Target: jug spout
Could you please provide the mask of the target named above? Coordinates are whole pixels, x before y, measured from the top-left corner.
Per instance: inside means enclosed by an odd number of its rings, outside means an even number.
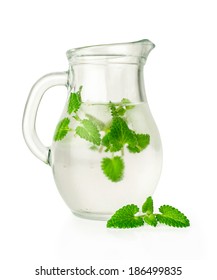
[[[132,41],[132,45],[133,45],[135,50],[135,54],[138,53],[136,54],[142,58],[145,58],[146,59],[151,51],[155,46],[151,41],[147,39],[144,39],[139,41],[133,42]]]

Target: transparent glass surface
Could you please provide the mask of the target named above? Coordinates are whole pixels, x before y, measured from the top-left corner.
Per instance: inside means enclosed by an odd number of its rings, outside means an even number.
[[[53,143],[49,149],[48,162],[51,166],[57,187],[63,199],[74,214],[85,218],[106,220],[118,209],[127,204],[142,204],[146,198],[154,193],[160,176],[162,164],[162,150],[160,136],[148,105],[145,92],[143,68],[149,53],[154,47],[153,43],[148,40],[142,40],[137,42],[118,44],[101,45],[72,49],[67,52],[67,56],[69,63],[69,69],[67,73],[67,82],[63,79],[60,83],[68,88],[68,97],[54,135]],[[37,90],[31,94],[38,97],[34,109],[38,106],[45,87],[38,96]],[[34,147],[34,153],[41,159],[37,151],[41,151],[42,145],[38,146],[35,142]],[[36,117],[36,109],[31,117],[32,121],[29,125],[29,130],[33,130],[32,125]],[[26,131],[27,145],[32,136]],[[27,112],[32,111],[27,101]],[[61,84],[57,81],[54,85]],[[29,97],[30,101],[35,98]]]

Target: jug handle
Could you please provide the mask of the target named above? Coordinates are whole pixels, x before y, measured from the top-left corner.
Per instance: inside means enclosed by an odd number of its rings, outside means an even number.
[[[49,147],[44,146],[44,145],[40,140],[37,134],[35,127],[36,120],[38,108],[42,98],[45,92],[52,87],[62,85],[67,87],[68,83],[68,72],[58,72],[54,73],[51,73],[44,76],[39,79],[33,86],[29,94],[26,104],[23,117],[23,121],[22,125],[24,138],[27,145],[34,155],[44,162],[49,164],[49,157],[50,151]]]

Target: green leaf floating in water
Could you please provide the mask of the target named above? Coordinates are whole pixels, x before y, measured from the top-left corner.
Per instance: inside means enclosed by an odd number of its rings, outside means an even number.
[[[130,144],[128,145],[134,146],[137,144],[137,140],[135,134],[129,129],[127,124],[125,120],[120,117],[117,117],[113,118],[110,130],[102,139],[102,143],[109,151],[114,152],[119,151],[123,148],[125,144]]]
[[[121,180],[123,176],[124,167],[124,163],[122,158],[120,156],[116,156],[112,158],[103,158],[101,162],[101,167],[104,173],[108,178],[110,180],[113,182],[117,182]]]
[[[135,106],[136,105],[132,105],[131,101],[129,99],[125,98],[124,97],[121,101],[122,107],[124,105],[126,109],[126,110],[130,110],[134,108]]]
[[[86,113],[86,117],[96,125],[99,129],[100,130],[104,131],[102,130],[104,130],[106,126],[105,123],[95,117],[91,115]]]
[[[78,91],[79,92],[72,92],[70,95],[68,105],[68,109],[67,111],[70,115],[72,112],[76,113],[79,109],[82,103],[81,97],[81,93],[82,87],[81,85]]]
[[[135,134],[136,139],[136,143],[132,143],[135,145],[128,145],[128,150],[132,153],[139,153],[143,150],[149,145],[150,141],[150,135],[146,134]]]
[[[76,134],[87,141],[88,141],[94,144],[99,146],[101,142],[100,134],[98,129],[96,125],[90,120],[86,119],[85,119],[80,122],[80,124],[83,126],[78,126],[76,129]]]
[[[127,111],[132,109],[136,106],[132,105],[132,104],[130,100],[126,98],[123,98],[120,103],[115,103],[111,102],[110,101],[109,106],[111,113],[111,114],[113,117],[124,116]]]
[[[59,141],[63,139],[67,134],[71,130],[69,126],[70,120],[69,118],[65,118],[61,120],[58,124],[55,131],[53,139],[55,140],[53,141]]]

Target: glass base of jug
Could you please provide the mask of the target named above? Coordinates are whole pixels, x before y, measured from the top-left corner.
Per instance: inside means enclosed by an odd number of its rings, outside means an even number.
[[[81,211],[81,212],[76,211],[72,211],[72,213],[76,216],[80,218],[92,220],[105,221],[109,220],[110,218],[113,214],[111,213],[98,213]]]

